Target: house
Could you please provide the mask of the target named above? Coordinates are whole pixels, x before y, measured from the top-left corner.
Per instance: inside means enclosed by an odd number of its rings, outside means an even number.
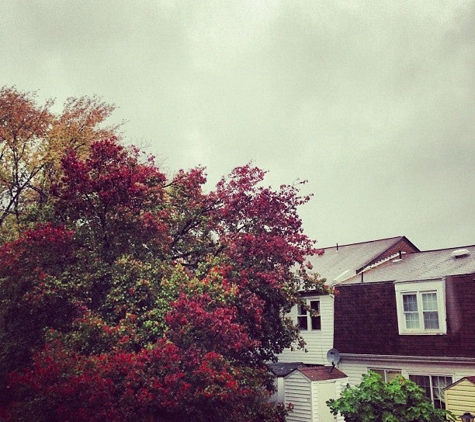
[[[338,295],[335,299],[334,310],[334,347],[339,350],[341,356],[340,369],[348,375],[351,384],[359,383],[362,374],[371,369],[379,373],[387,380],[399,374],[414,381],[423,388],[436,407],[445,408],[444,388],[463,377],[475,375],[475,250],[475,245],[469,247],[402,253],[398,256],[368,267],[338,284]]]
[[[404,253],[418,252],[419,250],[404,236],[340,246],[336,246],[324,249],[324,254],[313,259],[314,268],[321,276],[325,278],[328,285],[338,285],[341,281],[351,277],[372,266],[389,259],[393,259]],[[291,316],[300,327],[301,335],[307,344],[305,350],[294,349],[285,351],[279,357],[279,362],[294,362],[298,361],[310,364],[318,364],[323,365],[328,364],[327,357],[327,352],[334,347],[334,296],[322,296],[309,292],[304,294],[308,305],[320,313],[319,321],[312,321],[308,312],[296,306],[291,312]]]
[[[427,251],[421,251],[404,236],[326,248],[323,255],[314,258],[314,268],[339,292],[334,297],[306,294],[310,306],[320,311],[320,323],[311,321],[307,314],[307,325],[303,321],[303,310],[293,309],[292,315],[301,328],[309,352],[286,350],[279,358],[279,362],[302,362],[308,365],[327,364],[326,353],[333,347],[339,351],[340,359],[336,367],[347,376],[350,384],[355,385],[361,381],[361,376],[369,370],[373,370],[381,374],[386,381],[400,374],[414,381],[421,386],[437,407],[445,407],[444,388],[465,377],[475,376],[475,270],[475,246]],[[283,395],[287,403],[288,395],[286,389]]]
[[[271,367],[276,377],[276,383],[277,391],[273,399],[294,405],[294,411],[289,416],[289,420],[310,421],[328,422],[343,419],[339,416],[336,418],[330,414],[322,399],[337,398],[341,390],[349,380],[343,372],[338,371],[338,381],[328,381],[325,377],[325,372],[314,368],[322,368],[332,362],[328,359],[329,351],[333,349],[334,343],[334,314],[335,296],[326,295],[322,296],[308,291],[303,295],[308,307],[318,312],[319,316],[313,316],[307,311],[301,307],[295,307],[291,312],[291,316],[300,327],[301,334],[306,343],[305,350],[295,348],[286,350],[279,357],[279,363]],[[336,285],[341,281],[351,277],[364,269],[406,253],[420,251],[406,238],[402,236],[376,241],[326,248],[323,255],[315,258],[314,264],[316,269],[329,285]],[[313,376],[308,378],[308,367],[313,367]],[[301,395],[301,399],[297,399],[297,392]],[[322,392],[319,396],[316,391]]]

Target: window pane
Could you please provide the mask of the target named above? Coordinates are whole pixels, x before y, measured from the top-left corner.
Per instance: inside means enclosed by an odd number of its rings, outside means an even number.
[[[320,302],[318,301],[311,301],[310,304],[310,308],[312,309],[313,313],[317,313],[319,315],[312,316],[311,319],[312,330],[320,330],[321,328],[321,318],[319,314],[319,306]]]
[[[430,377],[428,376],[414,375],[409,375],[409,379],[414,382],[423,389],[426,397],[432,400],[431,393],[430,381]]]
[[[435,407],[438,408],[445,409],[445,401],[444,388],[452,383],[452,377],[438,376],[432,376],[432,385],[433,399]]]
[[[370,368],[370,371],[372,371],[378,374],[382,377],[383,381],[385,381],[385,370],[383,369],[378,369]]]
[[[438,329],[439,325],[438,312],[424,312],[424,328],[427,329]]]
[[[317,313],[319,313],[319,303],[321,302],[317,301],[311,301],[310,304],[310,308]]]
[[[298,319],[298,326],[300,330],[308,330],[307,316],[299,316]]]
[[[437,311],[437,297],[436,293],[423,293],[422,296],[422,300],[423,310],[426,311]]]
[[[407,295],[403,295],[403,300],[404,312],[417,312],[417,298],[415,294],[409,294]]]
[[[389,382],[395,378],[401,375],[401,371],[393,370],[390,370],[386,371],[386,381]]]
[[[321,320],[320,316],[316,316],[318,317],[312,317],[311,320],[312,326],[312,330],[321,330]]]
[[[382,369],[369,368],[369,370],[374,372],[380,375],[385,382],[389,382],[398,376],[402,374],[400,370]]]
[[[406,322],[406,328],[409,329],[417,329],[420,327],[419,322],[419,314],[417,313],[407,313],[405,314]]]

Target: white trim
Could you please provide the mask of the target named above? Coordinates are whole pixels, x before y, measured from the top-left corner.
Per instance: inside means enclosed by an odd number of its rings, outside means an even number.
[[[299,332],[322,332],[322,322],[321,297],[319,296],[309,296],[302,299],[306,300],[305,301],[305,305],[311,309],[311,302],[318,302],[318,316],[320,319],[320,328],[316,329],[312,328],[312,318],[311,314],[309,310],[305,311],[306,314],[300,313],[300,305],[297,306],[297,325],[299,326],[299,318],[303,318],[306,317],[307,329],[303,329],[299,327]]]
[[[372,361],[391,362],[394,364],[399,364],[399,362],[412,363],[444,364],[471,364],[475,365],[475,358],[469,357],[455,357],[433,356],[420,356],[398,355],[387,355],[365,354],[344,353],[340,353],[341,361],[350,362]]]
[[[439,280],[396,283],[394,284],[395,288],[397,312],[399,335],[443,335],[447,333],[446,315],[445,284],[444,278]],[[439,329],[424,329],[423,324],[421,297],[422,293],[435,293],[437,297],[437,308]],[[421,327],[416,329],[411,329],[407,328],[405,318],[402,297],[408,294],[415,294],[418,301],[418,310],[420,317],[420,321]]]

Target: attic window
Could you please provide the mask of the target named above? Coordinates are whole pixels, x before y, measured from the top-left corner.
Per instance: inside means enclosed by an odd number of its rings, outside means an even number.
[[[454,250],[451,254],[451,257],[456,259],[465,257],[470,255],[470,251],[467,249],[456,249],[458,250]]]

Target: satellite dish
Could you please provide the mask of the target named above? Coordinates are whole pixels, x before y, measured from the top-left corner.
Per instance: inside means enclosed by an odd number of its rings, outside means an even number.
[[[327,359],[334,367],[340,360],[340,354],[338,350],[333,348],[327,351]]]

